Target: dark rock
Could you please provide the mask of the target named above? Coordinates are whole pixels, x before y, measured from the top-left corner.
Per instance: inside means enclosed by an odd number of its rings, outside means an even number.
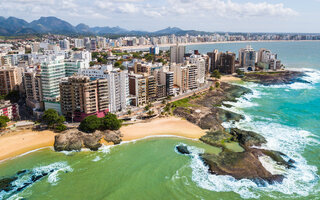
[[[283,157],[287,157],[287,158],[289,157],[281,152],[270,150],[263,149],[259,149],[262,153],[263,154],[270,157],[270,158],[274,160],[277,164],[282,165],[289,169],[296,167],[294,165],[295,161],[291,159],[290,159],[287,161],[284,160]]]
[[[267,142],[265,138],[262,136],[254,132],[241,130],[235,128],[230,130],[230,134],[233,135],[240,144],[246,147],[256,146],[260,146],[260,145],[265,143]]]
[[[246,73],[244,78],[242,79],[245,81],[249,82],[253,82],[265,85],[273,85],[286,84],[290,84],[296,82],[308,82],[302,79],[302,77],[306,75],[302,72],[294,71],[278,71],[276,72],[260,72]]]
[[[187,146],[183,145],[178,145],[180,146],[176,146],[177,151],[182,154],[190,154],[189,150],[188,150]]]
[[[213,131],[207,132],[207,134],[201,137],[200,140],[201,141],[207,144],[217,147],[223,147],[224,149],[224,141],[231,140],[232,136],[230,134],[223,130],[217,130],[219,131],[211,132]]]
[[[12,190],[12,186],[11,183],[16,180],[17,180],[17,177],[9,177],[11,178],[6,178],[0,179],[0,193],[1,191],[5,191],[7,192],[11,190]]]
[[[229,175],[237,179],[241,179],[262,180],[266,181],[270,183],[282,181],[283,175],[273,175],[263,167],[261,163],[258,158],[254,152],[250,151],[250,149],[243,152],[234,152],[224,149],[218,156],[214,154],[205,154],[201,155],[203,160],[209,167],[210,172],[215,174],[222,175]],[[260,184],[263,183],[259,180]]]

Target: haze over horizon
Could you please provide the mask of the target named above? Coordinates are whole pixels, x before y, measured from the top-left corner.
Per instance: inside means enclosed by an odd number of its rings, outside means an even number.
[[[91,27],[98,26],[118,26],[131,30],[156,31],[168,27],[178,27],[185,30],[197,30],[213,32],[217,31],[234,32],[289,32],[320,33],[320,27],[318,21],[309,19],[320,19],[320,14],[317,9],[320,7],[320,0],[312,0],[302,5],[300,1],[296,0],[285,0],[281,1],[275,0],[203,0],[199,1],[185,0],[166,0],[161,2],[154,0],[95,0],[91,1],[87,0],[78,1],[72,0],[48,0],[44,2],[41,0],[12,0],[9,2],[4,0],[0,0],[0,11],[2,16],[7,17],[11,16],[23,19],[29,22],[38,19],[42,16],[53,16],[69,22],[73,25],[84,23]]]

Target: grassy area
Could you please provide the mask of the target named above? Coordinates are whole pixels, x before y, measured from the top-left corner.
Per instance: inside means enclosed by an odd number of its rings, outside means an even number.
[[[183,99],[173,102],[172,105],[174,105],[176,107],[198,107],[198,105],[195,105],[188,102],[193,98],[188,98],[190,97]]]

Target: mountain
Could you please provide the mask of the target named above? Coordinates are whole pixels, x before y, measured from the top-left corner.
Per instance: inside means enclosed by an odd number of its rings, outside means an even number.
[[[38,20],[35,20],[30,23],[29,26],[31,28],[40,33],[65,33],[63,34],[77,33],[76,28],[69,23],[63,20],[59,19],[55,17],[42,17]]]
[[[176,27],[168,27],[168,28],[154,32],[156,34],[175,34],[180,32],[184,30],[181,29]]]
[[[118,27],[111,27],[105,26],[107,27],[94,27],[90,29],[91,31],[92,32],[96,34],[127,34],[129,31],[125,29],[121,28],[117,26]]]
[[[91,31],[89,26],[85,24],[81,23],[79,24],[74,28],[78,31],[76,32],[83,33],[90,33]]]
[[[29,23],[27,21],[13,17],[5,18],[0,16],[0,35],[5,36],[9,36],[37,34],[45,34],[50,33],[52,34],[79,35],[83,34],[88,35],[112,35],[135,36],[150,35],[154,36],[163,35],[169,35],[174,34],[179,35],[183,35],[187,34],[192,35],[206,34],[208,32],[201,32],[193,30],[183,30],[179,28],[175,27],[169,27],[159,31],[151,32],[144,31],[130,30],[125,29],[118,26],[114,27],[107,27],[109,26],[101,27],[89,27],[88,25],[81,23],[76,26],[74,26],[69,23],[68,22],[55,17],[42,17]]]

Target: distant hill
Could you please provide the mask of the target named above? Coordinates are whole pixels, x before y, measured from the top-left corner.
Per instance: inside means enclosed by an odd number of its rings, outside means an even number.
[[[63,34],[68,35],[75,34],[82,35],[80,34],[89,35],[123,35],[132,36],[153,35],[153,36],[174,34],[179,35],[186,35],[184,34],[194,35],[203,34],[209,32],[203,32],[192,30],[183,30],[179,28],[175,27],[169,27],[158,31],[152,32],[132,30],[128,30],[117,26],[115,27],[107,27],[109,26],[101,27],[89,27],[88,25],[81,23],[76,26],[74,26],[67,22],[58,18],[54,17],[42,17],[29,23],[25,20],[13,17],[5,18],[0,16],[0,35],[5,36],[11,36],[31,34],[45,34],[49,33],[54,34]]]

